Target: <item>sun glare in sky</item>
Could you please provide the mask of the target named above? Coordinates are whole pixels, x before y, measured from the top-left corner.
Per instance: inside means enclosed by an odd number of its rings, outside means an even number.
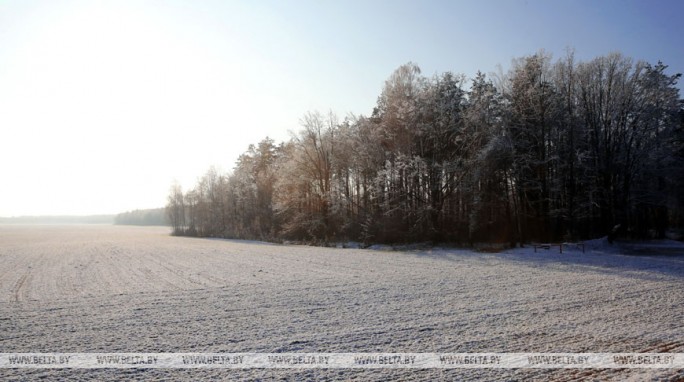
[[[609,15],[606,3],[594,12],[592,2],[477,2],[362,1],[317,2],[301,1],[287,2],[18,1],[0,3],[0,130],[0,216],[68,214],[105,214],[163,206],[172,181],[189,188],[212,164],[228,171],[247,146],[269,136],[280,142],[298,129],[299,118],[309,111],[370,114],[385,80],[397,66],[409,61],[417,62],[427,75],[448,70],[472,77],[477,69],[492,73],[500,63],[506,69],[511,59],[545,48],[559,58],[567,47],[574,47],[581,59],[618,50],[629,56],[653,62],[661,59],[676,72],[684,70],[680,40],[682,31],[672,9],[648,12],[638,11],[650,4],[683,8],[678,2],[614,2],[615,15]],[[642,28],[638,37],[620,41],[620,31],[632,31],[629,22]],[[561,21],[553,19],[574,14],[575,20]]]
[[[25,25],[17,25],[23,37],[10,52],[4,51],[2,77],[3,177],[13,181],[5,186],[0,215],[31,214],[71,214],[110,213],[135,208],[147,208],[165,205],[164,196],[174,178],[189,184],[211,164],[225,164],[229,169],[231,160],[251,142],[262,138],[254,130],[259,121],[274,127],[279,122],[268,118],[269,113],[280,114],[282,108],[266,84],[249,80],[261,66],[265,71],[267,65],[245,45],[236,31],[203,29],[202,21],[186,17],[178,10],[164,14],[141,3],[137,5],[114,2],[90,2],[71,7],[50,5],[25,10]],[[286,125],[272,132],[285,139]]]

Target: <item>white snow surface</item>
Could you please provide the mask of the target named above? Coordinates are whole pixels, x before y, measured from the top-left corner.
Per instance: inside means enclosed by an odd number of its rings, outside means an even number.
[[[684,248],[680,242],[667,241],[651,243],[620,242],[610,246],[604,238],[588,242],[585,254],[579,248],[539,250],[520,248],[498,253],[483,253],[449,248],[402,251],[326,248],[229,240],[171,237],[168,228],[107,226],[0,226],[0,352],[481,352],[684,352]],[[660,369],[630,369],[553,370],[549,369],[371,370],[273,370],[39,369],[2,369],[0,379],[141,380],[397,380],[417,381],[450,380],[676,380],[684,378],[684,370]]]

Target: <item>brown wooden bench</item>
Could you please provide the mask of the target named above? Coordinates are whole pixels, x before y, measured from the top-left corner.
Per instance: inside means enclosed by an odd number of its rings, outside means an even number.
[[[535,254],[537,251],[537,249],[544,249],[549,250],[553,247],[559,247],[559,252],[563,254],[563,247],[567,247],[576,246],[577,248],[581,248],[583,253],[585,253],[585,244],[583,243],[545,243],[541,244],[535,244],[534,247]]]

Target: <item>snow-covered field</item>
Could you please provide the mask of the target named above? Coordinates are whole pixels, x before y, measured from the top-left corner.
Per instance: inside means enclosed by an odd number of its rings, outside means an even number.
[[[109,226],[0,226],[0,352],[505,352],[684,352],[684,256],[679,243],[662,242],[662,256],[655,245],[648,256],[634,256],[634,243],[613,247],[599,240],[588,243],[587,252],[520,249],[497,254],[448,249],[393,251],[285,246],[254,242],[170,237],[168,229]],[[181,379],[334,380],[600,380],[651,379],[674,380],[684,378],[684,370],[543,369],[369,370],[263,370],[47,369],[2,369],[0,379],[124,379],[157,380]]]

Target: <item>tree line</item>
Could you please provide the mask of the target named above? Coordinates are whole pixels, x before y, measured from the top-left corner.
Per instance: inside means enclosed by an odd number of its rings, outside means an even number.
[[[681,74],[669,75],[661,61],[654,65],[613,53],[580,63],[570,54],[555,61],[544,51],[515,60],[508,73],[490,78],[480,72],[472,80],[450,72],[426,77],[414,63],[404,64],[388,77],[371,115],[339,118],[333,113],[310,112],[301,119],[301,130],[282,144],[267,138],[242,153],[230,175],[210,169],[191,190],[183,191],[179,185],[172,186],[166,209],[174,234],[270,240],[396,242],[432,241],[471,244],[478,242],[515,243],[581,239],[603,236],[619,228],[636,236],[663,236],[667,227],[684,225],[684,113],[677,86]]]
[[[151,226],[164,226],[169,225],[166,212],[164,208],[158,208],[156,209],[151,209],[135,210],[117,214],[114,218],[114,225],[128,225]]]

